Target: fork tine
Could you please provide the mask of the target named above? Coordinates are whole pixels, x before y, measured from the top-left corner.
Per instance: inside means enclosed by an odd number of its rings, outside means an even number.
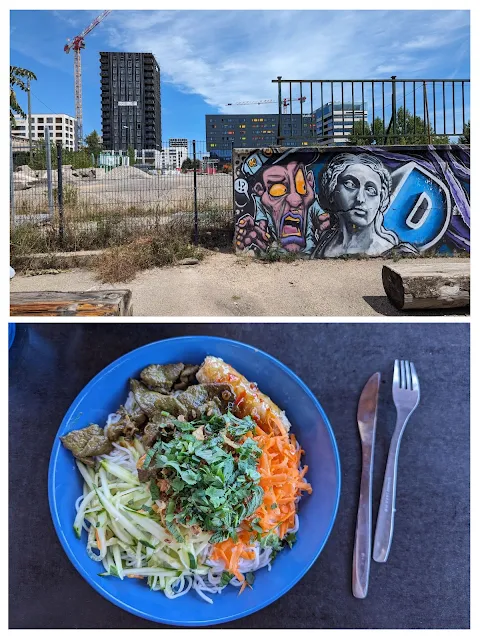
[[[406,384],[406,389],[408,390],[412,390],[412,382],[410,364],[412,364],[408,361],[405,361]]]
[[[400,387],[400,369],[399,360],[395,360],[394,366],[394,370],[392,386],[393,388],[398,387],[396,388]]]
[[[402,389],[405,389],[406,387],[405,376],[405,361],[403,360],[401,360],[400,365],[400,375],[401,383],[400,385]]]
[[[418,392],[419,390],[419,380],[413,362],[410,362],[411,375],[412,379],[412,390]]]

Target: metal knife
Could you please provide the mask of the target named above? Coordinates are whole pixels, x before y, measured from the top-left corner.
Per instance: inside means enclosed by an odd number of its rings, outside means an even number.
[[[357,419],[362,446],[362,464],[359,505],[358,509],[353,561],[352,580],[353,595],[358,598],[363,598],[367,597],[371,555],[372,519],[372,481],[374,448],[379,390],[381,376],[379,371],[370,377],[363,390],[358,404]]]

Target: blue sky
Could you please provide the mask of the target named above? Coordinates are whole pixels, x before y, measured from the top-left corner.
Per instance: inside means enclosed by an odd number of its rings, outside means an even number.
[[[118,11],[111,13],[86,39],[86,49],[82,52],[84,132],[101,131],[99,51],[142,51],[154,53],[161,67],[162,117],[162,138],[164,142],[170,137],[205,139],[205,113],[276,112],[276,104],[226,107],[226,103],[276,98],[276,89],[271,80],[281,74],[285,78],[337,79],[388,78],[393,74],[400,78],[470,78],[470,15],[468,11],[230,11]],[[101,12],[102,8],[94,11],[11,11],[11,64],[31,69],[39,78],[32,85],[32,112],[63,112],[74,115],[73,79],[73,55],[62,52],[67,39],[77,35]],[[26,109],[26,96],[19,95],[20,104]]]

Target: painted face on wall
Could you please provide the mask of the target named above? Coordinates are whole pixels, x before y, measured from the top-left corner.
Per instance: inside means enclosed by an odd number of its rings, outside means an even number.
[[[347,221],[361,227],[368,226],[372,223],[380,207],[381,189],[381,183],[380,176],[368,166],[361,164],[353,164],[348,167],[339,175],[334,193],[334,201],[337,212],[341,213]]]
[[[266,168],[262,175],[262,182],[255,183],[254,190],[260,197],[262,204],[268,209],[272,216],[275,227],[276,234],[283,248],[289,251],[300,251],[306,244],[305,232],[307,213],[315,198],[314,187],[314,177],[312,172],[307,173],[304,164],[296,162],[291,162],[286,165],[277,165]]]

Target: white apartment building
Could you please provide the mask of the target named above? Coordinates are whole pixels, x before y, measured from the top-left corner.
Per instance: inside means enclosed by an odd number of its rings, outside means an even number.
[[[366,103],[354,103],[352,109],[352,102],[344,102],[342,108],[342,102],[330,102],[315,110],[316,135],[318,143],[322,145],[349,145],[348,138],[353,128],[355,122],[364,120],[367,121],[367,116]]]
[[[161,168],[161,161],[162,155],[159,150],[149,149],[142,149],[141,151],[135,150],[135,159],[137,163],[152,165],[152,168],[159,169]]]
[[[180,148],[184,149],[187,153],[188,155],[188,139],[184,138],[170,138],[169,141],[169,145],[167,145],[171,148]]]
[[[181,146],[177,147],[172,147],[170,146],[162,148],[160,159],[160,168],[163,170],[176,170],[180,169],[183,163],[188,157],[188,143],[186,147]]]
[[[45,137],[45,128],[49,129],[51,138],[54,143],[60,141],[63,148],[70,150],[77,150],[75,131],[75,118],[65,114],[38,114],[36,113],[31,115],[32,133],[32,140],[35,142]],[[16,126],[12,131],[12,136],[16,136],[29,139],[29,127],[28,118],[22,118],[15,115]]]

